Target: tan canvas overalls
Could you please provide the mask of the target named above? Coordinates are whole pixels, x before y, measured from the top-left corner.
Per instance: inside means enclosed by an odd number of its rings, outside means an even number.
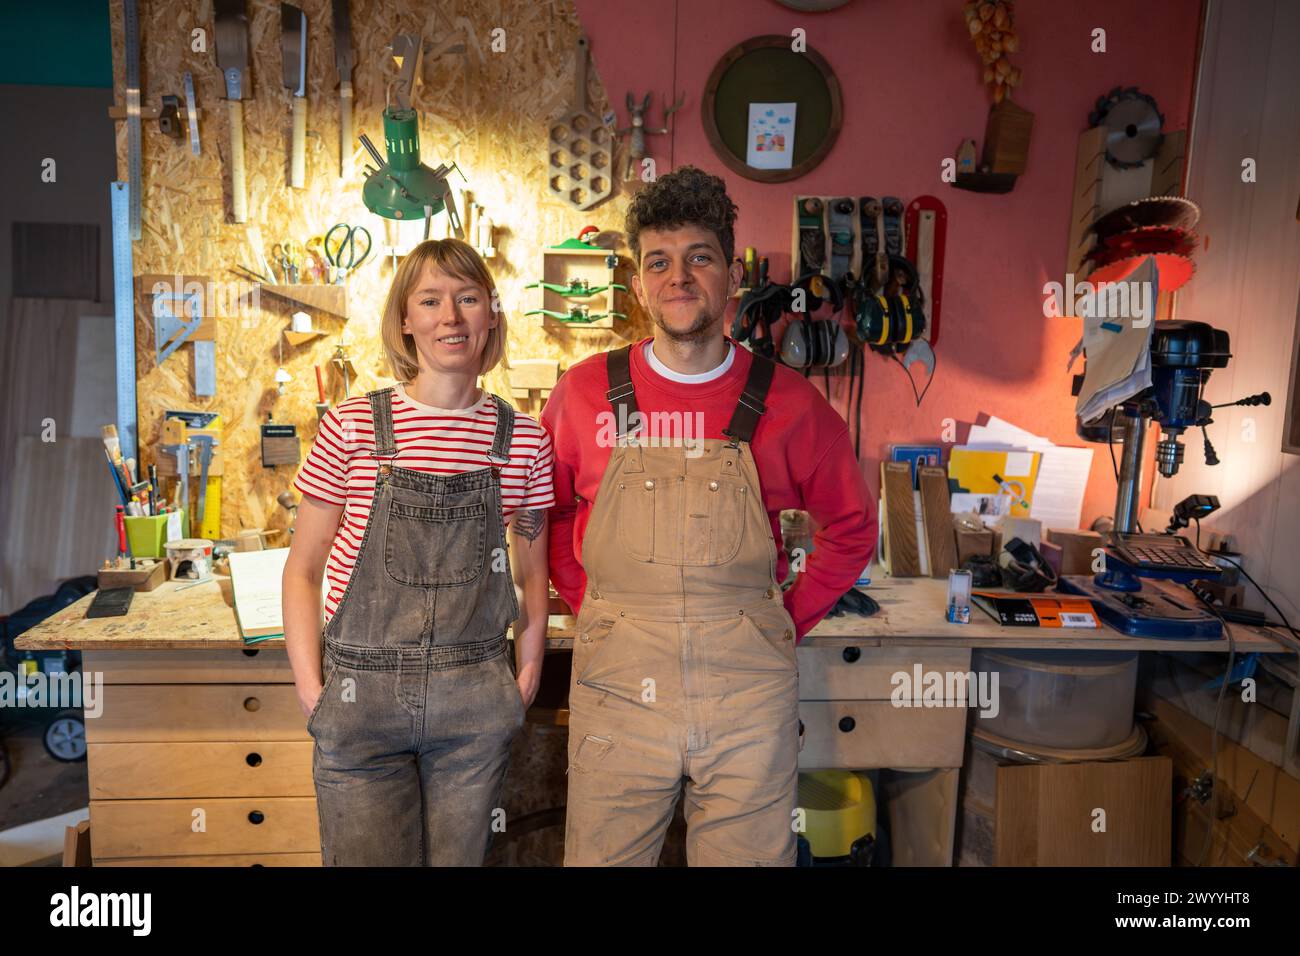
[[[685,777],[688,862],[692,865],[793,865],[796,847],[793,820],[797,788],[798,713],[794,626],[775,578],[776,548],[750,446],[775,367],[757,355],[724,439],[703,440],[689,447],[651,447],[633,434],[612,450],[581,546],[588,586],[578,618],[571,683],[566,865],[655,865]],[[637,411],[627,349],[608,353],[609,396],[621,440]]]

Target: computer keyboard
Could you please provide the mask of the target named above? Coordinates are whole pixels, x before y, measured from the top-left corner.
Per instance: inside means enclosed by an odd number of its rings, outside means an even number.
[[[1217,577],[1221,570],[1215,563],[1207,558],[1184,537],[1175,535],[1144,534],[1112,532],[1108,543],[1118,558],[1138,571],[1171,572],[1205,571]]]

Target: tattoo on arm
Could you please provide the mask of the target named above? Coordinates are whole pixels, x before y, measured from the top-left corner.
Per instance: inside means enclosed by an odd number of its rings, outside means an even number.
[[[532,542],[538,538],[546,526],[547,516],[546,510],[520,510],[514,515],[511,526],[514,534]]]

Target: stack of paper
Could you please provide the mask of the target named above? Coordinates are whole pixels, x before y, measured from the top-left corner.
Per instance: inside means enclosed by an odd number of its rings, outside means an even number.
[[[1092,463],[1093,449],[1085,447],[1063,447],[996,417],[991,417],[985,425],[971,427],[967,448],[1009,448],[1040,453],[1041,458],[1027,516],[1041,521],[1043,528],[1076,529],[1080,526],[1083,500]]]
[[[289,548],[281,548],[258,551],[234,552],[229,555],[232,588],[239,627],[246,643],[253,643],[258,639],[282,635],[284,631],[282,612],[282,589],[281,582]]]
[[[1108,410],[1149,387],[1151,383],[1150,347],[1158,285],[1158,273],[1155,259],[1150,257],[1122,282],[1133,288],[1142,283],[1149,283],[1149,295],[1133,294],[1114,296],[1099,293],[1093,297],[1094,306],[1083,315],[1083,346],[1087,360],[1084,380],[1076,406],[1077,415],[1085,423],[1094,421]],[[1118,305],[1122,308],[1112,309],[1107,305]],[[1146,312],[1138,307],[1145,302]],[[1122,313],[1111,316],[1112,310]]]

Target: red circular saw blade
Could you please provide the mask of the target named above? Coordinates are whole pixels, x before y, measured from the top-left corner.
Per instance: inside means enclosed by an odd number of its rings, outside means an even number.
[[[1195,272],[1194,262],[1189,256],[1172,253],[1157,253],[1150,256],[1156,260],[1159,279],[1159,292],[1174,292],[1187,282]],[[1145,253],[1115,259],[1104,264],[1100,264],[1087,275],[1087,281],[1095,285],[1102,282],[1117,282],[1122,281],[1135,271],[1149,256]]]
[[[1101,241],[1088,254],[1087,258],[1100,265],[1122,258],[1135,255],[1169,253],[1186,256],[1194,255],[1197,244],[1197,235],[1186,230],[1169,227],[1150,227],[1112,235]]]

